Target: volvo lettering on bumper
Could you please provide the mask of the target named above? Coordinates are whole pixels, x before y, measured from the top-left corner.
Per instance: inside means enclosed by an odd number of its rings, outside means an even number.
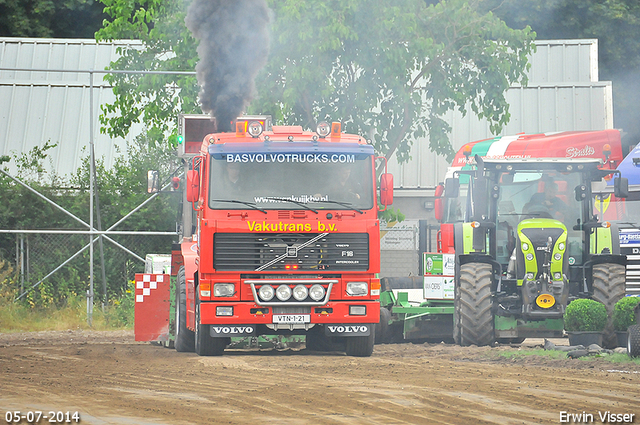
[[[369,336],[371,331],[371,325],[367,324],[359,324],[355,325],[351,324],[338,324],[336,325],[325,325],[325,334],[329,336]]]

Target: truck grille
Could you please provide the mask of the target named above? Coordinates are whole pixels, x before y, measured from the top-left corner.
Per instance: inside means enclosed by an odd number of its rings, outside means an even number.
[[[367,271],[369,267],[369,255],[368,234],[364,233],[353,234],[349,233],[297,234],[215,233],[214,238],[213,263],[216,270],[223,271]]]

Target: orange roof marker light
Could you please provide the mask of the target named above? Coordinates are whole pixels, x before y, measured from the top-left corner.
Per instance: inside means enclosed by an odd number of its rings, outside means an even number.
[[[341,123],[339,122],[333,122],[331,126],[331,138],[334,139],[340,139],[341,137]]]
[[[246,126],[246,122],[241,121],[237,121],[236,124],[236,137],[245,137],[246,133],[245,126]]]
[[[471,145],[468,144],[463,147],[463,154],[466,158],[466,162],[468,163],[469,162],[469,158],[472,152],[472,148]]]

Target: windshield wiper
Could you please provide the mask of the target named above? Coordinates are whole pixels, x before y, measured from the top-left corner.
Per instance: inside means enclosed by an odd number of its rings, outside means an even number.
[[[258,207],[253,203],[242,201],[237,200],[219,199],[212,199],[209,201],[216,202],[223,202],[238,203],[246,205],[252,208],[260,211],[266,214],[267,214],[267,211],[263,209]]]
[[[337,201],[331,200],[320,200],[314,202],[325,203],[332,203],[340,205],[346,207],[355,211],[361,214],[364,212],[359,209],[354,207],[353,204],[346,202]]]
[[[296,204],[314,212],[314,213],[318,214],[318,211],[312,208],[301,202],[282,197],[266,197],[266,199],[283,201],[286,202],[290,202]]]

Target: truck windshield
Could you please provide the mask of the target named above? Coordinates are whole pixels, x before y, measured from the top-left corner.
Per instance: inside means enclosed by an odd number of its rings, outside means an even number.
[[[239,158],[246,161],[231,161],[235,156],[211,157],[209,195],[209,206],[213,209],[247,209],[246,205],[232,201],[240,201],[252,204],[261,209],[314,210],[320,209],[361,210],[373,208],[373,196],[372,159],[370,155],[345,154],[251,154],[243,155]]]

